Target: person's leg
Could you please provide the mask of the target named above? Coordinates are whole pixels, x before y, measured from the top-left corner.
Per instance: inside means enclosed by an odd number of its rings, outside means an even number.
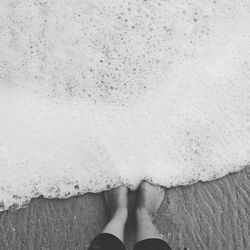
[[[124,230],[128,214],[128,200],[127,193],[128,191],[127,187],[122,186],[117,188],[104,192],[105,203],[107,212],[109,216],[109,221],[103,230],[101,234],[98,235],[91,243],[90,250],[125,250],[125,247],[123,243],[124,237]]]
[[[153,223],[154,219],[161,204],[164,198],[164,189],[159,186],[155,186],[145,181],[143,181],[140,185],[138,191],[137,197],[137,201],[136,212],[135,211],[136,217],[136,224],[137,228],[136,233],[136,242],[146,239],[151,238],[160,238],[160,235],[158,230],[154,224]]]
[[[135,250],[145,249],[144,250],[150,249],[154,250],[172,250],[169,246],[165,241],[161,240],[160,234],[157,228],[153,222],[159,208],[164,198],[164,189],[159,186],[152,185],[144,180],[140,185],[137,195],[137,204],[135,213],[136,217],[136,239]]]
[[[115,235],[118,238],[122,241],[124,241],[124,230],[128,215],[128,197],[127,195],[128,191],[127,187],[123,186],[117,188],[104,192],[104,193],[106,208],[108,212],[110,220],[103,230],[103,233],[107,233]]]

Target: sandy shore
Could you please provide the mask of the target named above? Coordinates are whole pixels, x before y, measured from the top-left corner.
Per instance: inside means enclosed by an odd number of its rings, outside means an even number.
[[[166,195],[162,206],[156,219],[156,223],[159,227],[162,234],[174,250],[181,249],[216,249],[239,250],[250,249],[250,167],[238,173],[231,174],[221,179],[205,183],[200,182],[190,186],[177,187],[166,190]],[[26,250],[40,249],[63,250],[88,249],[91,239],[101,231],[106,221],[104,206],[102,198],[102,194],[87,194],[85,195],[63,200],[55,199],[49,200],[41,197],[37,199],[33,199],[28,207],[14,211],[5,211],[0,214],[0,250],[17,250],[21,249]],[[131,218],[127,225],[127,231],[126,244],[130,250],[133,244],[134,236],[133,222]],[[130,192],[130,200],[134,200],[135,194]]]

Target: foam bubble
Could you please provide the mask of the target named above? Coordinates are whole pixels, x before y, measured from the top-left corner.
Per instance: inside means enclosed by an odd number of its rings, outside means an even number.
[[[0,4],[0,118],[0,210],[19,206],[40,195],[63,198],[91,191],[96,192],[116,186],[122,183],[134,189],[143,178],[165,186],[184,185],[200,180],[205,181],[220,177],[230,172],[239,170],[250,163],[250,43],[249,18],[250,5],[247,0],[200,1],[196,0],[188,1],[119,0],[51,1],[36,0],[18,1],[3,0]]]

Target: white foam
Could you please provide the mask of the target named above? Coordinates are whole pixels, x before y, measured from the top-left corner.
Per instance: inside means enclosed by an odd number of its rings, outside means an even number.
[[[127,0],[42,1],[30,0],[17,2],[2,0],[0,4],[0,192],[0,211],[13,206],[17,207],[40,195],[63,198],[90,191],[97,192],[123,183],[135,189],[143,178],[165,186],[184,185],[200,180],[205,181],[220,177],[230,172],[239,170],[250,163],[250,15],[250,4],[248,0],[199,1]]]

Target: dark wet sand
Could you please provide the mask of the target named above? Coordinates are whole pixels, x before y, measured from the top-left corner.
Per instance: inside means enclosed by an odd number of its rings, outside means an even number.
[[[208,249],[215,250],[219,249],[236,250],[241,250],[250,249],[250,167],[238,173],[231,174],[221,179],[205,183],[200,182],[190,186],[172,188],[166,191],[166,196],[162,206],[156,219],[156,223],[159,227],[161,232],[173,249]],[[87,249],[91,239],[101,231],[106,221],[104,206],[102,198],[102,194],[88,194],[64,200],[54,199],[50,200],[42,198],[33,199],[28,207],[14,211],[5,211],[0,214],[0,250],[11,249],[35,250],[42,249],[60,250]],[[127,226],[127,233],[126,243],[129,249],[131,249],[134,237],[134,229],[130,229],[134,221],[130,220]],[[134,193],[130,192],[130,199],[134,200]]]

